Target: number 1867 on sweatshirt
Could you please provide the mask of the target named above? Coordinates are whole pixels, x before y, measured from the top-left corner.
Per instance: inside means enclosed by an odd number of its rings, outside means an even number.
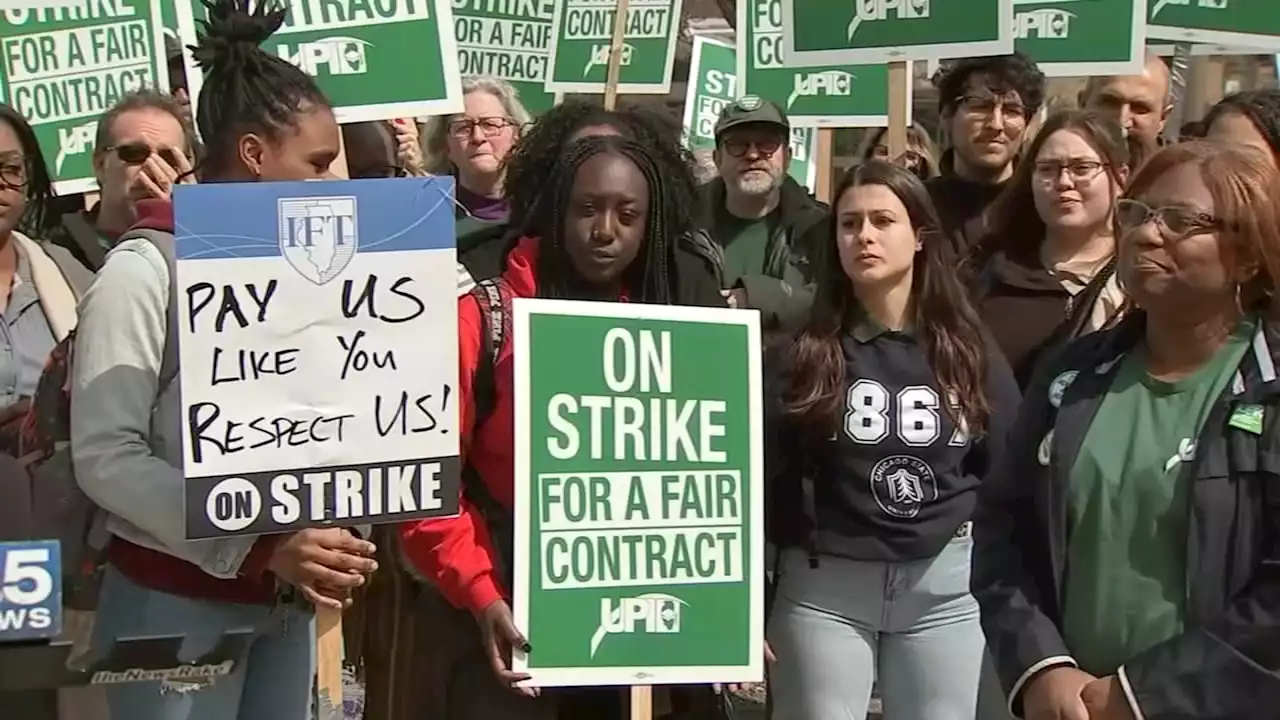
[[[0,543],[0,643],[54,637],[61,632],[61,574],[59,545],[57,541],[27,541]]]

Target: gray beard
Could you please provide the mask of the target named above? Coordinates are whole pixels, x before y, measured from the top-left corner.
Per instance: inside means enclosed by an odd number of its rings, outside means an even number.
[[[739,176],[736,180],[735,184],[740,192],[749,196],[763,196],[768,194],[778,187],[780,183],[778,178],[768,174],[761,174],[753,173],[749,176]]]

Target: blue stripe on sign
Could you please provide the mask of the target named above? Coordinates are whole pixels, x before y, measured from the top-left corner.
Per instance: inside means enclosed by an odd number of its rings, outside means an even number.
[[[279,257],[288,238],[281,239],[308,205],[342,207],[354,206],[357,253],[452,249],[456,246],[453,179],[449,177],[421,177],[313,182],[213,183],[178,186],[174,193],[175,232],[179,260]]]

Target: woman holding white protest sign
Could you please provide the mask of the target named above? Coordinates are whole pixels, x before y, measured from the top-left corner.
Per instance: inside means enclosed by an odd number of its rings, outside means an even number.
[[[836,224],[824,252],[812,316],[793,343],[781,348],[766,395],[775,405],[768,424],[769,532],[780,549],[776,595],[767,634],[777,660],[769,682],[775,720],[819,720],[866,717],[873,681],[879,685],[885,716],[929,720],[974,720],[984,643],[977,604],[969,592],[970,521],[978,486],[999,454],[1020,399],[1012,375],[994,342],[986,336],[957,273],[953,248],[943,235],[923,183],[910,171],[874,160],[848,172],[835,191]]]
[[[112,250],[83,304],[72,365],[71,444],[76,480],[87,496],[109,513],[110,539],[93,640],[96,651],[107,651],[118,638],[168,636],[185,638],[177,660],[190,662],[211,651],[229,631],[250,630],[249,640],[222,677],[193,680],[178,667],[173,679],[114,684],[107,690],[112,717],[131,720],[250,720],[310,717],[315,648],[311,604],[340,609],[349,604],[349,593],[376,569],[373,545],[340,528],[309,529],[289,534],[186,541],[181,422],[175,343],[168,342],[173,266],[173,207],[166,199],[139,202],[139,225]],[[195,117],[208,150],[199,173],[203,183],[326,179],[340,149],[339,130],[329,102],[306,73],[259,47],[284,23],[285,11],[275,2],[212,0],[194,56],[205,74]]]
[[[506,259],[506,272],[496,281],[482,281],[477,290],[459,301],[460,383],[465,488],[459,516],[416,522],[402,527],[403,548],[411,563],[456,607],[471,612],[475,625],[462,616],[472,637],[472,650],[458,661],[450,691],[448,720],[508,720],[556,717],[612,717],[616,710],[616,694],[608,690],[603,700],[584,705],[580,691],[545,693],[515,684],[528,678],[509,671],[511,648],[535,653],[514,623],[509,602],[513,489],[513,358],[507,318],[512,297],[535,297],[724,307],[711,261],[687,241],[694,202],[691,168],[674,135],[657,147],[616,136],[583,138],[572,144],[547,179],[546,190],[521,226],[542,229],[542,237],[521,237]]]

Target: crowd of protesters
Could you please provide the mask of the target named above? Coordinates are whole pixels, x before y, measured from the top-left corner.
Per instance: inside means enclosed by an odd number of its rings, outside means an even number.
[[[130,93],[100,119],[92,160],[100,197],[91,209],[56,212],[47,162],[25,117],[0,104],[0,536],[31,537],[24,426],[51,356],[70,347],[68,440],[74,483],[105,515],[106,547],[91,644],[102,648],[125,636],[183,635],[196,655],[233,629],[251,629],[251,641],[226,678],[110,685],[101,709],[72,693],[24,692],[3,699],[14,717],[140,720],[254,720],[310,717],[314,674],[313,607],[349,610],[347,656],[360,667],[372,720],[605,720],[623,717],[626,698],[618,688],[535,689],[509,668],[511,649],[530,649],[511,612],[514,381],[510,340],[490,349],[491,320],[524,296],[757,310],[765,340],[769,713],[777,720],[864,719],[874,690],[891,720],[1141,720],[1273,718],[1280,705],[1280,388],[1274,278],[1280,270],[1280,91],[1255,89],[1226,98],[1173,142],[1164,141],[1171,74],[1154,56],[1140,75],[1090,78],[1075,107],[1045,114],[1045,76],[1022,54],[950,61],[937,76],[943,152],[920,126],[909,128],[906,152],[890,153],[883,129],[870,132],[827,206],[788,175],[790,122],[780,107],[750,95],[728,103],[715,127],[715,178],[699,185],[677,122],[660,111],[567,101],[532,120],[509,83],[483,76],[464,80],[465,111],[428,120],[420,138],[413,120],[338,126],[330,102],[306,73],[259,48],[284,21],[271,7],[216,0],[193,54],[205,77],[194,119],[183,87]],[[456,181],[460,440],[467,479],[458,516],[360,532],[337,528],[205,541],[184,540],[177,353],[171,331],[175,184],[326,179],[343,149],[351,178],[451,175]],[[731,717],[725,688],[671,688],[671,720]]]

